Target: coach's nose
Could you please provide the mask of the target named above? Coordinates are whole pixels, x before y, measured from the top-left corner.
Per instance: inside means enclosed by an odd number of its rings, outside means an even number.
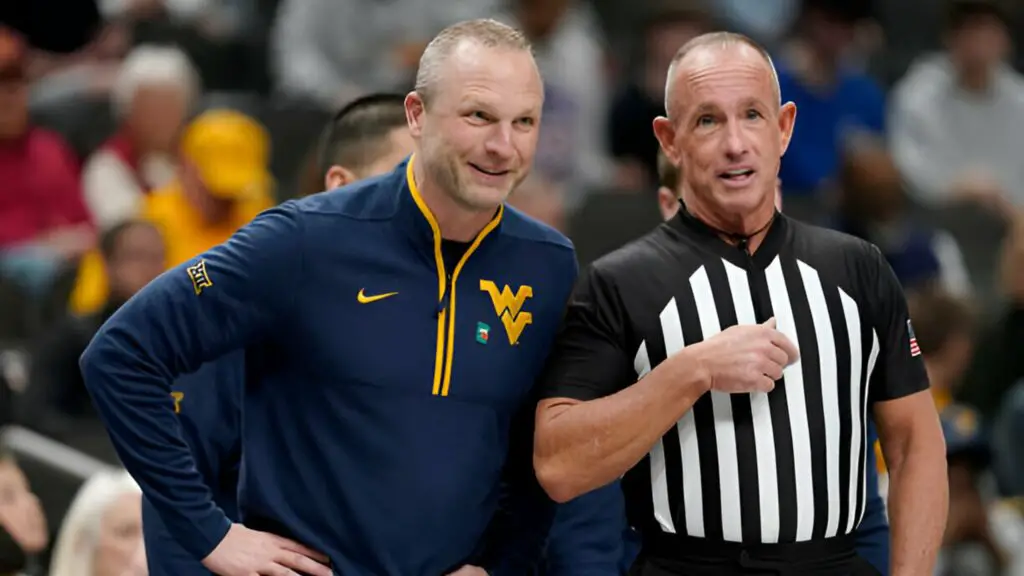
[[[486,152],[493,157],[505,160],[512,158],[515,152],[513,141],[513,128],[511,123],[501,122],[496,122],[489,134],[484,144]]]

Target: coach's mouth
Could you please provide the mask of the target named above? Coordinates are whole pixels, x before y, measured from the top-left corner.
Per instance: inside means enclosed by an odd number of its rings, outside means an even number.
[[[509,170],[492,170],[486,169],[480,166],[473,163],[469,163],[470,167],[486,176],[498,177],[503,176],[509,173]]]

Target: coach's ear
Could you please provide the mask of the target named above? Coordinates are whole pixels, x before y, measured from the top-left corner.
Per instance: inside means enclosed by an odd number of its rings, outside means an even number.
[[[349,170],[339,165],[332,165],[326,173],[324,181],[325,185],[325,190],[330,190],[350,184],[357,180],[356,176]]]

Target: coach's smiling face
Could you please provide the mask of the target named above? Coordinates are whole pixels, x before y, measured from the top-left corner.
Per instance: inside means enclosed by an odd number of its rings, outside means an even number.
[[[654,124],[655,133],[668,157],[680,167],[683,178],[683,193],[689,209],[696,215],[717,228],[741,234],[749,233],[765,224],[773,211],[777,176],[781,157],[788,145],[795,120],[796,108],[792,103],[781,105],[777,81],[771,63],[756,48],[740,42],[731,42],[695,47],[687,52],[670,72],[667,94],[668,118],[658,118]]]
[[[438,72],[437,87],[426,104],[414,92],[408,105],[411,132],[418,144],[418,154],[431,177],[461,206],[476,211],[493,212],[529,174],[536,149],[543,98],[543,85],[533,58],[529,51],[484,46],[467,40],[455,48]]]

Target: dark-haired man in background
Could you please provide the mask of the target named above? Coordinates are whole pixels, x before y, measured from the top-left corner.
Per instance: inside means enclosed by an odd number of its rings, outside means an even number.
[[[189,444],[198,469],[214,497],[214,502],[234,521],[238,521],[237,489],[241,448],[241,399],[246,367],[258,359],[248,358],[239,350],[225,358],[205,364],[197,371],[179,379],[175,384],[172,396],[185,440]],[[332,189],[388,172],[412,151],[413,143],[407,128],[404,109],[404,95],[375,94],[355,100],[340,110],[325,128],[317,146],[316,154],[324,189]],[[143,526],[148,567],[150,576],[190,576],[211,573],[178,543],[165,527],[151,502],[143,499]],[[235,386],[218,385],[224,382],[236,382]]]

